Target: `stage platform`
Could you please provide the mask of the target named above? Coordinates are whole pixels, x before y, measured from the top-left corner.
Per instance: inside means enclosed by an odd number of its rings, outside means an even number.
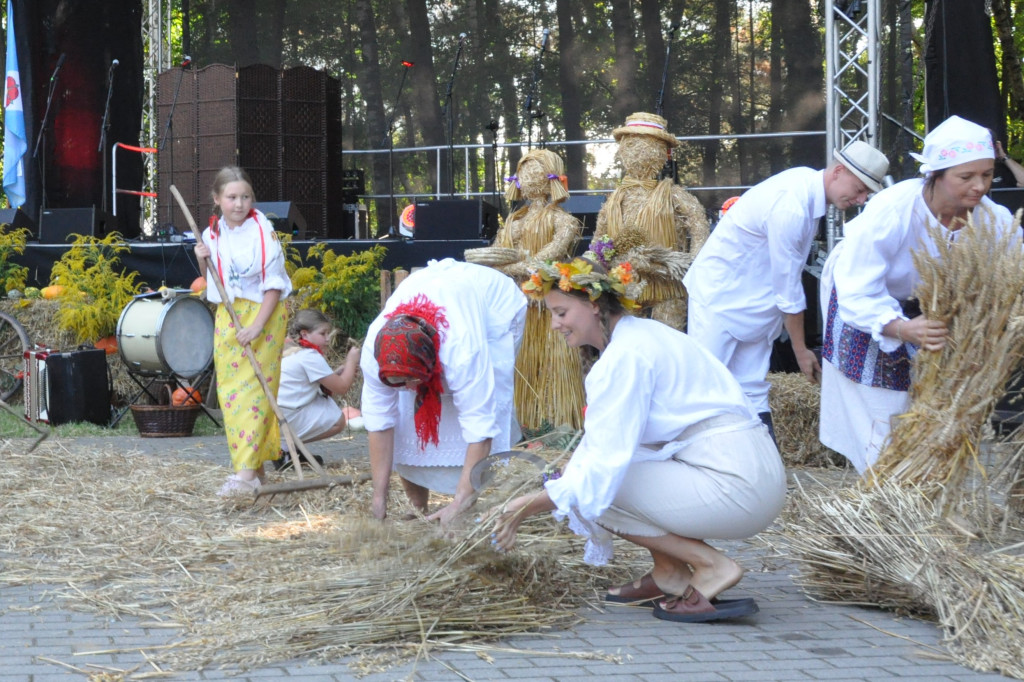
[[[187,288],[198,275],[199,270],[193,251],[193,244],[186,242],[140,242],[128,242],[131,251],[119,255],[120,262],[125,271],[139,273],[139,282],[154,289],[163,286]],[[293,241],[292,244],[304,258],[309,248],[315,244],[325,244],[337,254],[350,254],[379,244],[388,250],[382,266],[386,269],[422,267],[430,260],[450,257],[462,260],[465,249],[478,248],[490,244],[485,240],[419,240],[393,239],[363,240],[345,239],[316,241]],[[14,261],[29,268],[28,285],[42,287],[48,285],[52,267],[70,247],[70,245],[29,242],[23,254],[15,256]]]

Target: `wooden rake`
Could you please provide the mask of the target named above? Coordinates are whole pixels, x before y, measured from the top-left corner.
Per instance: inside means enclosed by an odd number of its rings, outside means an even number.
[[[298,436],[294,433],[280,409],[274,393],[271,389],[249,345],[245,344],[244,351],[280,425],[280,430],[292,455],[292,463],[297,475],[297,480],[260,486],[255,493],[255,499],[265,496],[346,485],[350,485],[371,480],[371,476],[368,472],[355,477],[345,476],[329,477]],[[213,281],[236,329],[241,329],[240,321],[229,299],[219,274],[210,258],[205,258],[207,278]],[[172,184],[169,189],[183,213],[197,242],[202,238],[188,207],[176,187]],[[318,476],[307,480],[303,474],[299,453],[305,456],[306,461]]]

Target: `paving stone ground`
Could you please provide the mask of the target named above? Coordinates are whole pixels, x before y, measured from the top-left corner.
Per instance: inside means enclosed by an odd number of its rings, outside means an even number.
[[[921,680],[947,682],[1006,678],[971,670],[947,659],[935,624],[872,609],[813,602],[792,581],[796,566],[756,542],[719,543],[749,570],[741,585],[729,596],[755,596],[761,611],[747,620],[710,624],[675,624],[654,619],[649,609],[592,604],[579,609],[580,624],[564,631],[539,633],[508,639],[482,653],[434,650],[429,658],[358,679],[344,660],[326,665],[299,659],[249,671],[209,670],[148,678],[180,680],[293,680],[297,682],[330,682],[361,679],[367,682],[457,680],[509,680],[566,682],[673,680],[692,682],[820,680],[840,681]],[[116,618],[69,609],[44,585],[0,586],[0,682],[52,682],[75,679],[103,682],[119,679],[118,671],[155,672],[142,652],[173,640],[175,633],[129,617]],[[141,453],[160,452],[227,462],[226,448],[219,437],[181,439],[140,439],[131,445]],[[311,445],[309,449],[330,459],[365,454],[365,436],[358,434]],[[596,652],[616,656],[614,661],[590,659],[579,656]],[[75,446],[89,446],[91,439],[79,439]]]

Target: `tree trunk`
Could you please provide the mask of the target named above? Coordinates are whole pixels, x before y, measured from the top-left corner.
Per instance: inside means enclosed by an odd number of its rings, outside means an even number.
[[[730,57],[732,44],[731,37],[732,0],[716,0],[714,22],[712,26],[712,35],[713,55],[710,67],[710,86],[708,90],[708,112],[707,135],[716,135],[721,134],[722,109],[725,75],[731,73]],[[703,185],[712,186],[717,184],[717,171],[719,140],[707,140],[703,145]]]
[[[260,56],[256,16],[252,10],[251,0],[227,0],[228,12],[230,18],[227,26],[232,58],[236,66],[241,67],[259,63]]]
[[[773,132],[780,132],[782,128],[782,121],[784,106],[782,91],[783,76],[782,71],[783,67],[782,24],[785,20],[785,0],[771,0],[771,17],[770,72],[770,97],[768,115],[768,131]],[[784,156],[784,147],[778,138],[772,138],[767,145],[769,160],[770,174],[775,174],[782,171],[788,165]]]
[[[914,97],[915,93],[914,72],[914,56],[913,42],[914,30],[911,9],[912,0],[899,0],[898,16],[899,26],[899,40],[901,59],[900,70],[901,92],[901,107],[898,109],[902,126],[897,145],[900,161],[899,166],[892,164],[900,169],[897,177],[902,178],[914,177],[916,170],[916,161],[907,153],[916,147],[916,142],[908,131],[914,129]]]
[[[371,0],[356,0],[354,4],[355,23],[358,27],[361,62],[358,74],[361,93],[366,104],[367,122],[367,133],[371,147],[388,147],[388,139],[392,133],[388,128],[388,121],[384,105],[382,86],[383,81],[379,61],[377,28]],[[372,159],[372,185],[375,194],[387,194],[394,195],[393,176],[389,169],[389,159],[387,154],[373,154]],[[397,206],[389,199],[377,199],[374,203],[377,220],[378,232],[392,226],[397,227]]]
[[[1010,119],[1018,122],[1024,120],[1024,77],[1022,73],[1020,52],[1014,39],[1014,22],[1011,9],[1008,0],[992,0],[992,10],[997,32],[1002,50],[1002,83],[1005,100],[1007,104],[1007,114]]]
[[[630,114],[642,109],[636,93],[636,83],[639,71],[635,51],[635,37],[630,0],[611,0],[611,23],[613,34],[615,59],[612,66],[613,80],[613,110],[616,115],[616,121],[620,123]],[[653,109],[653,102],[648,108]]]
[[[658,96],[662,89],[662,78],[665,73],[665,40],[663,35],[660,11],[660,2],[656,0],[640,0],[641,22],[647,68],[644,92],[640,99],[645,107],[649,106],[651,111],[663,116],[665,111],[671,112],[671,107],[663,107],[661,111],[657,111]],[[666,99],[668,90],[666,87]]]
[[[445,139],[439,99],[437,89],[437,79],[433,59],[431,32],[427,11],[426,0],[406,0],[405,7],[408,14],[409,44],[415,67],[410,70],[409,79],[411,83],[411,98],[413,109],[417,113],[416,122],[421,133],[423,144],[432,147],[443,147]],[[436,178],[434,163],[430,163],[426,173],[432,180],[437,192],[443,192],[447,186],[447,178]],[[443,176],[446,165],[443,156],[441,166]],[[431,162],[435,157],[431,153]]]
[[[563,123],[566,140],[581,140],[586,137],[582,125],[582,108],[578,68],[579,61],[577,43],[573,21],[574,9],[572,0],[557,0],[556,7],[558,30],[558,44],[559,58],[558,67]],[[565,165],[571,189],[586,189],[588,185],[585,160],[585,148],[581,145],[568,145],[565,152]]]
[[[784,129],[794,131],[823,129],[825,124],[824,76],[822,62],[822,47],[818,32],[811,23],[811,5],[804,0],[784,0],[785,11],[781,28],[785,65],[785,78],[783,82],[783,99],[786,118]],[[822,139],[818,137],[802,136],[794,139],[791,145],[790,164],[796,166],[821,167],[826,156]]]

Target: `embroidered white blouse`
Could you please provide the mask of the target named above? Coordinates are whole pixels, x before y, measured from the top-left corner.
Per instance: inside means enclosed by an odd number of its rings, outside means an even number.
[[[631,463],[669,459],[686,444],[675,440],[690,426],[709,418],[731,413],[756,420],[756,414],[728,369],[698,343],[682,333],[656,321],[625,316],[617,323],[607,346],[586,377],[587,410],[584,424],[585,434],[559,479],[546,482],[545,487],[561,517],[573,511],[586,520],[593,521],[610,506]]]
[[[270,220],[259,211],[255,211],[256,218],[249,217],[239,227],[229,228],[222,218],[218,219],[219,234],[215,239],[209,227],[204,230],[202,236],[204,242],[210,250],[214,269],[222,274],[224,286],[230,301],[240,298],[260,303],[266,290],[280,290],[282,301],[292,292],[291,282],[285,267],[284,255],[277,235]],[[208,301],[215,303],[222,302],[217,286],[209,286],[207,290]],[[208,272],[208,278],[216,275]]]
[[[798,167],[784,171],[765,180],[746,191],[716,226],[683,280],[691,300],[714,311],[722,320],[734,337],[743,341],[754,341],[777,335],[781,329],[783,313],[799,313],[807,307],[801,275],[817,229],[818,220],[825,215],[827,206],[824,185],[824,171]]]
[[[827,259],[822,277],[823,301],[830,295],[830,282],[835,284],[840,317],[846,324],[871,334],[883,352],[892,352],[902,345],[898,339],[882,335],[883,327],[896,318],[905,319],[899,302],[911,297],[920,279],[913,261],[913,252],[923,247],[934,255],[937,247],[927,232],[928,225],[938,225],[940,221],[930,212],[923,195],[924,179],[918,178],[901,182],[881,191],[868,202],[863,212],[844,226],[845,238]],[[1012,216],[1006,208],[985,197],[973,213],[975,220],[984,220],[981,214],[991,210],[998,225],[1007,230],[1012,227]],[[941,228],[946,240],[955,241],[958,232]]]

